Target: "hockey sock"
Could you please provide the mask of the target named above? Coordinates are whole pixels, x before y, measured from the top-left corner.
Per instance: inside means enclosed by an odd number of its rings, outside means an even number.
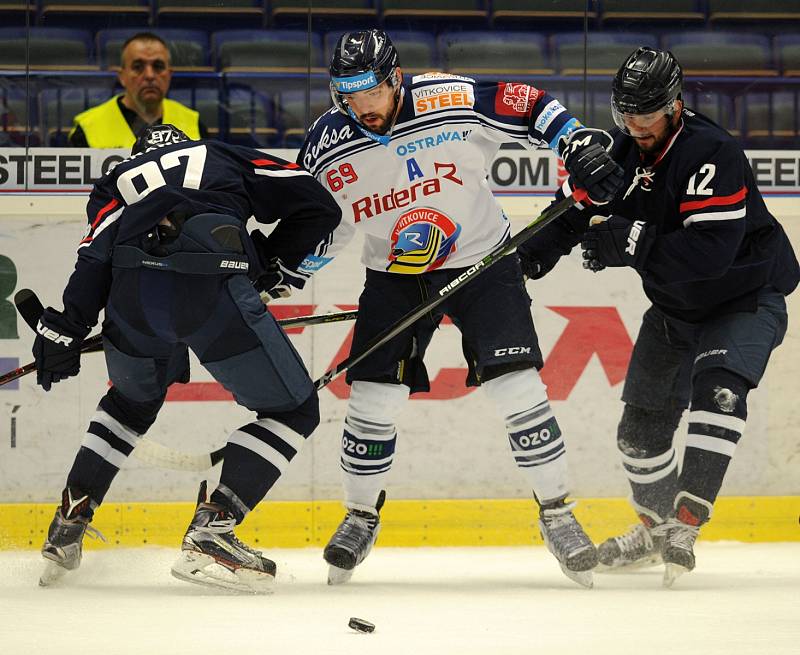
[[[700,373],[694,381],[692,402],[688,419],[688,431],[682,469],[679,481],[679,490],[713,504],[719,491],[737,444],[743,433],[747,416],[747,396],[750,386],[744,379],[723,369],[710,369]]]
[[[101,408],[99,408],[92,418],[67,478],[67,486],[78,488],[90,497],[92,511],[101,504],[114,478],[134,448],[140,435],[128,428]]]
[[[564,440],[547,398],[546,389],[536,369],[531,368],[512,372],[484,382],[481,386],[493,401],[504,418],[513,455],[517,465],[527,477],[536,499],[543,505],[568,496],[567,464]]]
[[[408,399],[410,388],[405,385],[357,381],[351,385],[351,393],[342,437],[340,461],[342,470],[346,504],[375,507],[380,493],[385,487],[389,471],[392,465],[397,436],[395,418]]]
[[[288,426],[272,418],[262,418],[241,427],[230,435],[224,453],[224,462],[220,476],[220,486],[224,487],[248,509],[253,509],[264,497],[279,478],[305,442],[305,437]],[[234,507],[235,514],[241,513],[240,522],[246,512]],[[220,502],[221,498],[215,497],[216,491],[211,496],[212,502]]]
[[[659,411],[640,408],[626,404],[618,427],[617,444],[625,474],[632,489],[633,503],[643,521],[648,524],[660,522],[673,515],[673,505],[677,488],[677,457],[672,444],[682,411]]]

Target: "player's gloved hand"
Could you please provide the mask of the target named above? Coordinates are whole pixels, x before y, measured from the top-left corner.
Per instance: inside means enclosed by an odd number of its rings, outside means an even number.
[[[528,253],[518,249],[519,258],[522,271],[526,279],[536,280],[542,278],[553,269],[560,258],[561,254],[553,251],[547,252]]]
[[[607,267],[631,267],[641,271],[655,239],[652,227],[648,227],[644,221],[633,221],[618,215],[612,215],[608,217],[595,216],[590,219],[590,223],[581,243],[583,254],[583,268],[597,272]]]
[[[261,274],[254,283],[254,286],[259,293],[262,300],[265,304],[277,299],[290,297],[292,293],[292,287],[285,279],[284,273],[281,271],[279,258],[275,257],[266,264],[264,273]]]
[[[49,391],[52,385],[65,379],[77,375],[80,369],[80,348],[90,329],[73,321],[63,314],[48,306],[40,318],[37,327],[37,334],[32,350],[37,372],[37,382],[45,391]]]
[[[559,148],[560,153],[573,186],[585,190],[592,204],[604,204],[612,200],[624,182],[624,171],[610,156],[608,152],[613,144],[613,138],[603,130],[592,128],[581,128],[571,133]]]
[[[574,246],[579,242],[583,229],[579,234],[575,232],[570,224],[560,219],[556,219],[517,247],[517,251],[523,273],[527,279],[539,279],[543,277],[553,269],[562,256],[569,254]]]

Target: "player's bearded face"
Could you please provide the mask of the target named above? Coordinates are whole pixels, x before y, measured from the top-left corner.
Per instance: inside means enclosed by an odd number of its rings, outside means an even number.
[[[680,106],[674,114],[667,114],[659,111],[658,115],[624,116],[624,124],[627,131],[636,142],[640,151],[647,154],[660,152],[674,133],[680,120]]]
[[[385,134],[391,127],[396,111],[397,101],[394,87],[389,84],[388,79],[375,88],[346,95],[346,100],[357,119],[361,123],[372,132],[378,134]]]

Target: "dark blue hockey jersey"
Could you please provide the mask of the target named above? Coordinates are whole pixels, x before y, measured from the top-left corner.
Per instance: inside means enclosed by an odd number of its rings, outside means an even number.
[[[579,242],[592,216],[616,214],[632,220],[644,221],[649,235],[656,235],[640,273],[645,293],[653,303],[667,314],[689,322],[696,322],[721,313],[755,310],[757,290],[769,285],[786,294],[792,292],[800,280],[800,268],[789,240],[778,221],[770,214],[756,185],[752,170],[740,144],[723,129],[704,116],[684,108],[680,129],[658,156],[644,160],[632,138],[616,130],[611,155],[625,169],[625,183],[615,199],[607,205],[572,210],[549,226],[521,248],[522,254],[536,258],[538,253],[552,248],[565,255]]]
[[[165,216],[178,214],[189,216],[201,213],[219,213],[234,216],[246,223],[251,216],[261,223],[278,223],[259,254],[265,258],[278,257],[289,272],[297,268],[309,251],[335,229],[341,219],[341,212],[332,197],[312,176],[295,164],[254,149],[211,141],[191,141],[153,148],[123,161],[95,184],[87,205],[88,224],[86,233],[79,245],[76,267],[64,292],[65,313],[85,326],[93,326],[106,302],[111,282],[111,258],[115,244],[130,243],[154,228]]]

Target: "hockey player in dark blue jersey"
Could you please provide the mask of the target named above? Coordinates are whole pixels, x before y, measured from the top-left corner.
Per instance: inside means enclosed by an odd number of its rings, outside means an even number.
[[[236,539],[233,530],[267,493],[319,423],[318,397],[302,361],[258,295],[285,296],[291,286],[302,287],[304,280],[295,276],[307,251],[336,228],[342,214],[328,192],[297,165],[254,150],[213,141],[191,141],[171,124],[149,128],[137,142],[130,158],[121,162],[95,185],[88,202],[88,232],[79,245],[77,264],[63,294],[64,312],[48,308],[42,315],[34,348],[38,382],[47,392],[54,383],[79,373],[81,343],[104,309],[103,344],[112,387],[100,401],[73,464],[42,551],[48,564],[40,583],[46,586],[80,564],[82,539],[117,472],[155,420],[171,383],[189,381],[188,347],[237,402],[257,414],[257,419],[232,432],[227,441],[219,484],[207,499],[203,482],[196,512],[183,541],[181,557],[171,569],[175,576],[188,581],[254,592],[267,590],[275,575],[275,563]],[[256,229],[251,237],[245,226],[251,216],[261,223],[279,223],[267,238]]]
[[[627,533],[601,544],[598,552],[602,564],[613,567],[664,561],[664,583],[669,587],[678,575],[695,567],[693,546],[701,526],[709,520],[726,471],[746,425],[748,392],[759,384],[773,349],[781,343],[787,327],[786,296],[794,290],[800,278],[797,259],[782,227],[767,210],[743,150],[729,134],[707,118],[684,107],[681,97],[682,71],[672,53],[641,47],[624,62],[613,81],[612,108],[617,127],[611,154],[626,169],[623,190],[606,205],[571,210],[519,249],[528,276],[540,278],[580,241],[586,269],[600,271],[607,267],[631,267],[637,271],[652,306],[645,312],[629,366],[622,397],[625,404],[617,435],[618,448],[632,491],[632,502],[642,522]],[[680,476],[672,440],[682,414],[688,406],[688,434]]]
[[[366,235],[361,261],[368,267],[352,344],[353,353],[432,294],[436,294],[510,237],[510,223],[486,183],[487,172],[502,143],[519,143],[529,147],[546,144],[564,157],[571,177],[595,199],[606,200],[621,184],[621,171],[602,146],[612,141],[606,133],[585,129],[554,96],[525,83],[480,81],[449,73],[429,73],[405,77],[391,39],[381,29],[345,33],[336,44],[330,66],[332,97],[336,106],[313,124],[297,159],[331,191],[343,210],[342,222],[329,240],[321,243],[309,259],[323,266],[360,230]],[[411,393],[430,389],[423,357],[434,333],[445,313],[459,327],[469,368],[468,385],[480,386],[504,420],[512,454],[539,504],[539,530],[568,578],[591,587],[591,570],[596,564],[596,549],[572,512],[567,477],[566,445],[538,372],[543,363],[530,311],[530,303],[516,256],[505,258],[429,315],[347,371],[351,389],[340,454],[344,480],[346,515],[324,550],[331,584],[346,582],[368,554],[380,531],[380,510],[397,440],[396,419]]]

